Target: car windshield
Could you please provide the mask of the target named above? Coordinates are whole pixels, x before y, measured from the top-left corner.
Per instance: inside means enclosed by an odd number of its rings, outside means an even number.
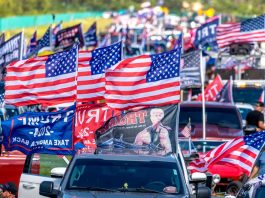
[[[257,104],[256,103],[259,99],[262,93],[263,89],[264,88],[258,87],[260,88],[254,87],[233,87],[233,96],[234,102],[245,103],[249,103],[253,105]]]
[[[193,142],[195,146],[195,147],[199,153],[205,153],[211,150],[212,150],[223,143],[225,142],[222,141],[195,141]]]
[[[181,189],[180,187],[181,185],[180,174],[176,163],[159,162],[153,161],[148,162],[138,161],[121,161],[99,160],[78,159],[75,164],[70,174],[70,179],[68,180],[67,189],[81,189],[94,190],[96,191],[102,189],[114,190],[118,190],[142,192],[158,192],[164,193],[165,187],[172,187],[176,188],[175,193],[180,193]],[[146,191],[142,190],[144,189],[149,189]]]
[[[237,113],[236,108],[207,108],[206,106],[206,118],[207,124],[212,124],[217,125],[220,127],[232,128],[237,129],[241,129],[240,118]],[[200,107],[181,107],[180,113],[179,120],[180,125],[187,124],[189,121],[190,118],[192,124],[201,124],[202,122],[202,108]]]

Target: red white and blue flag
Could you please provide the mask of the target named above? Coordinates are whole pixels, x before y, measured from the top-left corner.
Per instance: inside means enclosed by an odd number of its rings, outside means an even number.
[[[106,75],[106,92],[105,96],[106,102],[109,106],[115,109],[127,109],[136,106],[145,106],[174,104],[180,102],[180,78],[179,73],[181,48],[177,48],[177,49],[164,53],[152,55],[142,55],[135,57],[126,59],[122,61],[114,67],[107,70]]]
[[[265,131],[261,132],[257,132],[243,137],[239,137],[222,144],[206,154],[203,158],[197,159],[193,161],[189,164],[188,169],[192,172],[205,172],[211,169],[212,166],[217,165],[226,165],[235,166],[239,168],[243,172],[247,175],[249,175],[255,162],[258,155],[263,147],[265,138]],[[214,174],[214,172],[211,173]]]
[[[104,96],[105,90],[105,70],[111,67],[120,61],[122,57],[122,46],[121,42],[119,42],[114,44],[107,47],[102,48],[98,48],[92,51],[83,51],[79,52],[78,66],[77,87],[77,102],[86,102],[104,99],[103,94]]]
[[[27,52],[26,53],[28,54],[32,52],[37,46],[37,32],[36,29],[32,36],[27,47]]]
[[[42,38],[37,41],[37,44],[35,48],[28,53],[26,54],[25,59],[29,58],[38,54],[39,50],[40,50],[45,47],[50,47],[51,45],[51,28],[49,27],[46,31]]]
[[[7,104],[12,104],[16,106],[24,106],[28,105],[41,104],[46,106],[70,102],[74,102],[76,95],[76,80],[77,56],[78,46],[75,46],[69,50],[61,52],[47,56],[37,57],[20,61],[14,62],[7,66],[7,73],[5,81],[5,100]]]
[[[222,48],[229,45],[233,43],[241,43],[258,42],[265,41],[265,14],[262,15],[252,19],[248,19],[240,23],[232,23],[222,24],[218,26],[217,27],[217,41],[219,48]]]
[[[90,27],[86,33],[84,34],[85,44],[86,47],[96,47],[98,43],[97,36],[97,25],[95,21]]]

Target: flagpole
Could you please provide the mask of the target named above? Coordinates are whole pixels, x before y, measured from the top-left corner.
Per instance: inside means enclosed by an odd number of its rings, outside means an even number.
[[[190,151],[192,151],[191,146],[191,120],[189,116],[189,126],[190,130],[189,141],[188,140],[189,144],[189,150],[190,156],[192,152]]]
[[[24,35],[24,28],[22,29],[21,42],[21,47],[20,51],[21,49],[20,54],[19,60],[22,60],[24,53],[23,54],[25,46]]]
[[[230,91],[229,89],[231,98],[231,103],[234,104],[233,95],[233,78],[231,74],[230,77]]]
[[[175,137],[176,145],[175,144],[176,149],[176,153],[178,153],[178,149],[179,141],[178,143],[179,129],[179,121],[180,107],[180,103],[178,103],[178,106],[176,118],[176,127],[175,131],[176,129],[175,135],[176,133]]]
[[[203,64],[202,54],[202,50],[200,50],[200,71],[201,75],[202,89],[202,124],[203,136],[203,140],[205,140],[206,136],[206,125],[205,110],[205,98],[204,83],[204,79]]]

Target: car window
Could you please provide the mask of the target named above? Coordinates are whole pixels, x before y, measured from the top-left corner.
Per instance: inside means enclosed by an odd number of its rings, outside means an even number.
[[[165,187],[170,186],[176,187],[178,193],[180,191],[180,174],[176,164],[172,163],[160,162],[143,162],[139,161],[135,162],[125,161],[109,161],[97,160],[91,161],[84,159],[78,159],[75,164],[70,174],[70,179],[68,180],[67,189],[74,189],[90,187],[97,187],[101,188],[117,190],[125,187],[129,189],[146,188],[151,189],[162,192]]]
[[[206,120],[207,124],[212,124],[220,126],[218,127],[232,128],[237,129],[241,129],[240,118],[237,113],[236,108],[207,108],[206,106]],[[179,124],[187,124],[189,121],[190,118],[192,124],[201,124],[202,122],[202,108],[200,107],[181,107],[179,120]]]
[[[71,160],[71,156],[54,155],[44,154],[34,154],[29,165],[28,173],[44,176],[51,176],[50,174],[52,169],[58,167],[67,167],[67,161],[69,161]]]
[[[198,152],[203,153],[205,153],[211,150],[212,150],[223,143],[225,142],[219,141],[195,141],[193,142],[195,146],[195,148],[196,148]]]

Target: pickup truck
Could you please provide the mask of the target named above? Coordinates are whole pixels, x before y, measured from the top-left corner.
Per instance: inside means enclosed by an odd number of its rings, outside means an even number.
[[[75,154],[70,163],[59,186],[51,180],[41,182],[39,191],[40,195],[50,197],[87,197],[144,197],[193,197],[189,184],[185,181],[183,170],[176,155],[172,154],[165,156],[150,155],[127,153],[110,153],[104,152],[94,153],[83,153],[82,152]],[[209,188],[205,187],[197,187],[197,197],[211,197],[211,192]],[[200,181],[199,177],[194,177],[194,181]],[[202,173],[203,177],[200,178],[206,179],[206,175]]]

